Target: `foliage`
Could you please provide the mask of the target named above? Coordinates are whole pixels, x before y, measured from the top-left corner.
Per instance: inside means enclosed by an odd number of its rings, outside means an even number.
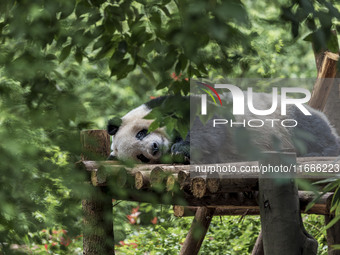
[[[65,255],[69,254],[78,255],[82,254],[82,237],[81,235],[71,238],[68,235],[66,230],[62,229],[50,229],[48,230],[44,229],[36,233],[30,233],[27,235],[25,241],[26,245],[20,249],[27,254],[33,254],[37,255],[42,254],[65,254]]]
[[[167,207],[158,206],[154,207],[149,204],[122,201],[114,207],[115,233],[116,244],[115,249],[117,254],[171,254],[178,254],[193,219],[193,217],[175,218],[172,214],[172,210]],[[255,242],[260,229],[260,221],[259,216],[226,216],[222,217],[214,217],[206,236],[201,249],[200,254],[250,254]],[[25,238],[25,246],[15,248],[27,254],[81,254],[82,246],[82,236],[77,236],[71,239],[65,230],[53,228],[54,229],[44,230],[34,233],[29,233]],[[307,232],[316,238],[319,244],[318,251],[319,255],[327,255],[326,231],[323,225],[322,216],[310,215],[304,215],[303,219]],[[157,218],[157,222],[153,219]]]
[[[158,224],[130,224],[125,228],[127,236],[121,240],[116,248],[117,254],[144,254],[150,252],[150,254],[178,254],[187,233],[190,227],[193,217],[176,218],[171,214],[173,212],[165,207],[161,209],[156,207],[156,213],[158,220]],[[250,254],[255,243],[258,234],[260,230],[260,221],[259,216],[226,216],[222,217],[214,217],[212,221],[199,254],[222,254],[227,255],[246,254]],[[323,255],[327,254],[326,232],[323,223],[323,216],[311,215],[303,215],[303,219],[307,232],[316,238],[319,245],[318,250],[318,254]],[[142,209],[138,217],[141,217],[145,213]],[[126,203],[120,208],[124,210]]]

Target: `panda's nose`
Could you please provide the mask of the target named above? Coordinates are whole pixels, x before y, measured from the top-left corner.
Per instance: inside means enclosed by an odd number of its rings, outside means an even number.
[[[159,150],[159,146],[158,143],[154,142],[156,143],[153,143],[152,148],[152,152],[154,156]]]

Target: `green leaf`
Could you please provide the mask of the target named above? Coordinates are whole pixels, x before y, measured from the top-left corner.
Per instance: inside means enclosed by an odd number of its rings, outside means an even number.
[[[331,245],[332,249],[336,250],[340,250],[340,244],[334,244],[336,245]]]
[[[88,13],[91,9],[92,8],[88,1],[86,0],[80,0],[77,5],[76,8],[75,13],[78,19],[81,15]]]
[[[78,47],[77,47],[75,55],[75,58],[78,63],[81,64],[83,59],[83,54],[82,50]]]
[[[338,181],[340,180],[333,178],[330,178],[322,180],[312,183],[316,185],[320,184],[331,183],[337,182],[339,185]]]
[[[60,17],[62,19],[64,19],[71,15],[73,13],[75,6],[75,1],[63,1],[62,4],[61,8],[62,8],[61,14]]]
[[[158,119],[155,119],[151,124],[148,129],[148,133],[150,133],[154,131],[158,128],[160,127],[160,121],[159,123]]]
[[[161,10],[165,13],[166,16],[170,18],[171,16],[171,14],[166,6],[161,6]]]
[[[170,78],[168,79],[166,79],[162,81],[157,85],[156,89],[159,90],[164,88],[170,85],[172,81]]]
[[[64,61],[69,55],[72,48],[72,44],[68,45],[63,48],[59,57],[59,61],[60,63]]]
[[[98,60],[99,60],[105,57],[110,55],[114,49],[113,48],[114,44],[112,42],[108,42],[110,43],[105,44],[97,54],[96,53],[95,59]]]
[[[338,209],[339,211],[340,195],[340,186],[338,186],[334,193],[334,194],[332,198],[331,207],[330,212],[334,212],[334,210],[336,215],[338,215],[339,212]]]
[[[155,11],[151,12],[151,14],[150,21],[153,26],[157,28],[161,27],[162,23],[161,15],[158,11]]]
[[[167,129],[168,130],[170,131],[167,133],[172,133],[175,128],[176,124],[176,120],[170,117],[169,117],[165,119],[165,125]]]
[[[312,42],[313,40],[313,33],[314,32],[310,33],[303,37],[304,42],[305,41]]]
[[[338,53],[339,49],[339,46],[337,37],[334,33],[330,31],[329,34],[330,37],[328,38],[327,43],[327,49],[332,52],[334,53]]]
[[[156,81],[152,72],[150,69],[143,67],[141,67],[142,71],[150,81],[150,83],[151,81],[153,85],[154,83],[155,85]]]
[[[177,130],[182,138],[183,139],[185,139],[187,135],[189,130],[188,129],[189,125],[187,125],[186,121],[181,120],[177,120]]]
[[[107,0],[90,0],[93,5],[97,7],[99,7]]]
[[[323,195],[324,195],[323,193],[319,193],[310,203],[309,202],[304,211],[304,212],[308,212],[315,204],[322,196]]]
[[[339,184],[339,180],[337,181],[335,181],[326,185],[323,189],[323,192],[329,192],[334,190]]]
[[[340,215],[338,215],[334,217],[325,227],[326,230],[330,228],[338,222],[340,218]]]
[[[128,74],[133,71],[135,67],[134,66],[134,65],[127,64],[126,66],[125,64],[125,67],[121,69],[119,73],[117,75],[117,79],[119,80],[127,77]],[[125,59],[124,60],[125,62]]]
[[[298,184],[299,189],[305,190],[309,190],[314,192],[315,194],[319,194],[319,191],[315,185],[310,182],[310,181],[298,178],[296,180],[297,186]]]

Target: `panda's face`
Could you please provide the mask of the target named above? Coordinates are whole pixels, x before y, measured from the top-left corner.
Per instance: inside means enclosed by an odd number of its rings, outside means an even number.
[[[158,163],[161,156],[169,150],[169,140],[164,130],[165,129],[158,129],[148,134],[148,129],[153,120],[142,119],[150,111],[145,106],[140,109],[138,108],[128,114],[122,118],[122,122],[119,128],[113,137],[112,147],[111,145],[112,153],[110,153],[120,159],[130,159],[144,163]]]

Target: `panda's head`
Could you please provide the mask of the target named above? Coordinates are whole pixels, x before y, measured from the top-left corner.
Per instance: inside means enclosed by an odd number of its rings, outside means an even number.
[[[165,154],[169,149],[169,139],[164,129],[160,128],[152,132],[148,133],[148,129],[153,120],[143,119],[151,110],[144,104],[130,112],[120,119],[111,119],[108,124],[107,129],[109,134],[113,136],[112,141],[110,158],[115,157],[122,160],[132,160],[144,163],[159,163],[161,156]]]

